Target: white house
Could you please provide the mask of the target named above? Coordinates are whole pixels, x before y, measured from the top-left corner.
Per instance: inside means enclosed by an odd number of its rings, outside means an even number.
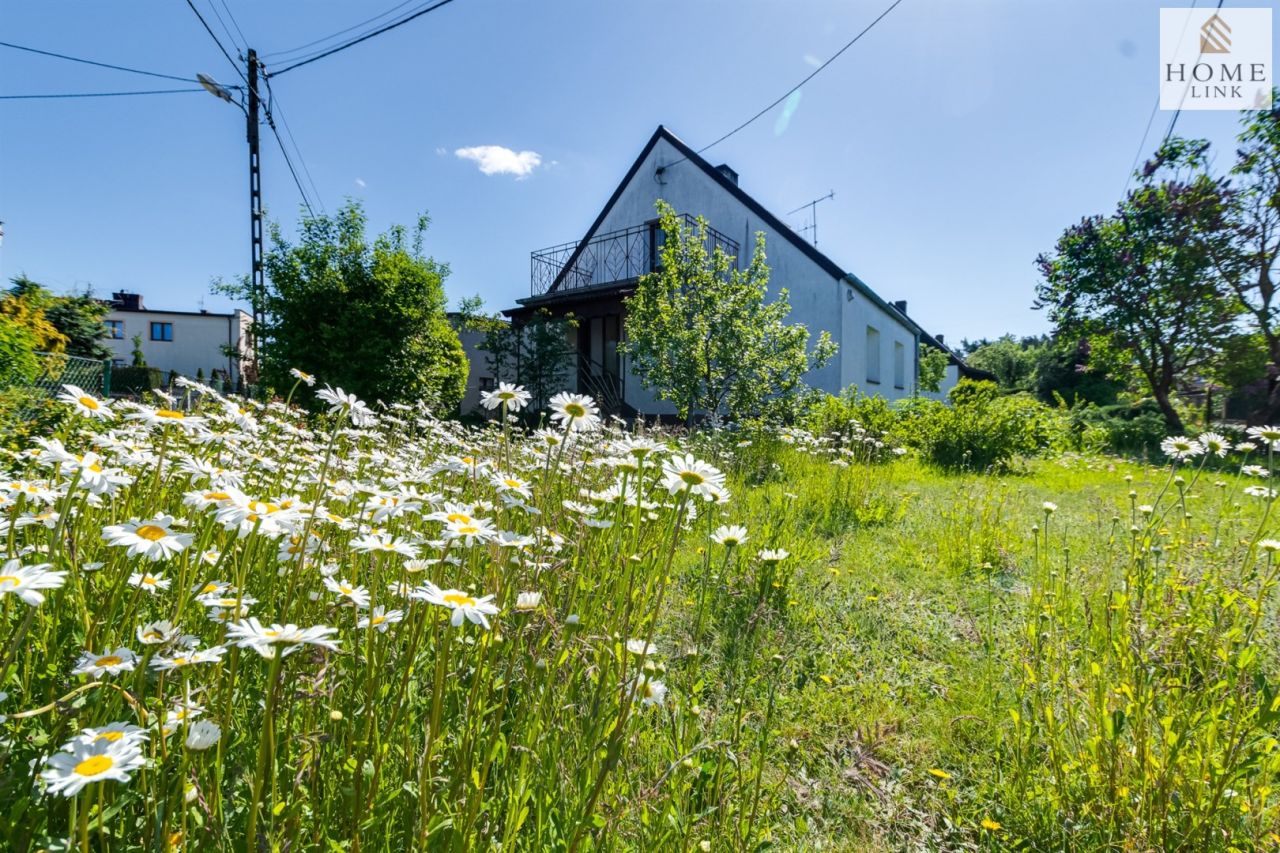
[[[594,395],[607,409],[645,414],[672,414],[675,407],[656,398],[629,369],[616,347],[625,333],[625,298],[634,291],[638,277],[654,270],[662,237],[656,223],[656,201],[665,199],[681,216],[705,218],[709,225],[708,240],[748,264],[757,231],[764,233],[771,289],[787,287],[792,308],[790,320],[808,326],[811,344],[824,329],[839,346],[838,355],[826,366],[805,376],[809,385],[835,394],[852,385],[869,394],[895,399],[911,396],[917,389],[919,343],[927,335],[906,313],[906,302],[891,303],[880,297],[871,287],[796,233],[740,187],[737,173],[725,165],[713,166],[667,129],[659,126],[581,239],[531,253],[531,295],[506,313],[518,325],[542,309],[554,315],[574,314],[579,325],[568,332],[577,351],[577,390]]]
[[[133,363],[134,336],[141,337],[141,349],[148,366],[194,378],[201,372],[205,378],[212,378],[216,372],[236,384],[252,362],[250,335],[251,316],[238,308],[231,313],[198,312],[149,309],[145,307],[140,293],[118,292],[112,294],[111,309],[104,321],[107,327],[106,345],[112,352],[113,363],[117,366],[129,366]]]

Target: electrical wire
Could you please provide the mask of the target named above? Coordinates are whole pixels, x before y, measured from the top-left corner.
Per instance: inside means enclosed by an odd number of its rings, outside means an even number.
[[[100,92],[40,94],[0,95],[0,100],[63,99],[131,96],[205,92],[204,88],[186,88],[182,89]]]
[[[241,41],[247,50],[248,41],[240,27],[228,4],[227,0],[218,0],[226,13]],[[235,42],[234,37],[231,41]],[[227,34],[231,38],[230,33]]]
[[[904,0],[895,0],[891,4],[839,50],[798,83],[778,98],[730,131],[702,148],[696,150],[696,154],[701,154],[731,137],[756,121],[788,98],[820,73],[873,29],[878,23],[892,12]],[[684,162],[689,158],[682,158],[661,168],[664,169]]]
[[[272,89],[269,79],[267,82],[267,90],[270,97],[267,112],[269,122],[273,113],[278,114],[282,124],[300,164],[317,203],[320,207],[322,212],[328,213],[305,159],[287,121],[282,105]],[[277,138],[283,149],[283,143],[279,138],[277,133]],[[276,129],[272,125],[273,132]]]
[[[391,30],[449,4],[455,0],[438,0],[432,5],[419,10],[387,25],[364,34],[356,38],[320,53],[287,66],[279,71],[269,73],[268,76],[274,77],[332,55]]]
[[[267,123],[277,142],[292,177],[310,216],[314,218],[316,214],[287,150],[285,145],[277,129],[271,112],[267,110],[266,115]]]
[[[0,41],[0,46],[44,56],[100,67],[164,79],[186,82],[194,82],[195,78],[191,76],[179,76],[149,71],[82,58],[8,42]]]
[[[395,6],[379,14],[344,29],[290,49],[263,54],[263,59],[275,59],[292,54],[300,54],[312,47],[359,29],[388,16],[402,8],[416,2],[416,0],[403,0]]]
[[[229,42],[235,50],[239,58],[243,58],[243,51],[218,9],[213,0],[206,0],[213,14],[218,21]]]
[[[236,71],[237,74],[247,83],[248,81],[240,67],[223,45],[206,20],[192,0],[187,0],[188,5],[195,14],[207,32],[229,63]]]

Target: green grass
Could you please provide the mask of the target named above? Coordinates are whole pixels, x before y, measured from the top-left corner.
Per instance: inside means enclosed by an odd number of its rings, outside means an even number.
[[[389,850],[674,850],[1253,849],[1270,842],[1276,821],[1277,728],[1274,561],[1257,543],[1274,531],[1268,500],[1245,497],[1237,463],[1182,468],[1188,483],[1171,482],[1168,470],[1082,455],[1029,461],[1007,476],[943,473],[910,458],[871,461],[791,431],[660,437],[662,460],[688,452],[726,472],[729,500],[708,502],[662,487],[659,462],[630,474],[606,464],[621,434],[591,435],[567,450],[499,427],[473,432],[401,412],[363,431],[277,409],[239,413],[208,402],[210,440],[192,441],[165,419],[123,427],[112,442],[87,420],[65,419],[58,436],[77,455],[97,446],[104,465],[133,479],[90,501],[75,462],[21,453],[8,460],[6,481],[50,486],[48,502],[6,486],[5,557],[68,573],[41,605],[0,597],[0,712],[8,714],[0,744],[0,837],[7,849],[250,849]],[[46,760],[86,728],[128,721],[147,730],[129,780],[94,783],[72,798],[46,791],[36,779]],[[262,621],[333,627],[337,650],[310,645],[288,658],[264,659],[203,613],[191,589],[211,579],[233,584]],[[104,541],[103,528],[160,511],[183,518],[193,547],[152,564]],[[207,647],[228,647],[222,659],[160,675],[146,664],[171,648],[139,645],[138,627],[167,618]],[[424,516],[449,500],[536,540],[523,549],[440,540],[443,523]],[[491,624],[450,626],[447,606],[386,593],[389,584],[430,582],[495,599]],[[239,536],[214,517],[249,497],[212,498],[205,509],[183,504],[186,492],[207,493],[220,476],[178,467],[200,458],[242,475],[245,494],[262,501]],[[322,583],[329,570],[405,615],[385,633],[354,624],[361,613]],[[189,722],[160,729],[175,700],[200,702],[223,735],[209,751],[182,746]],[[136,670],[91,678],[70,674],[81,654],[120,646],[139,653]],[[529,509],[504,508],[484,465],[530,482]],[[424,564],[358,545],[373,525],[416,546]],[[422,502],[423,507],[373,523],[367,496]],[[734,549],[710,541],[718,525],[744,524],[750,541]],[[150,595],[126,580],[142,569],[161,573],[173,585]],[[266,537],[260,518],[279,511],[288,522],[282,540]],[[638,486],[644,505],[619,502],[601,489]],[[637,678],[663,683],[663,701],[637,693]],[[524,591],[543,595],[531,610],[516,604]],[[657,647],[649,656],[627,650],[628,640]],[[785,549],[785,559],[762,559],[760,549]]]

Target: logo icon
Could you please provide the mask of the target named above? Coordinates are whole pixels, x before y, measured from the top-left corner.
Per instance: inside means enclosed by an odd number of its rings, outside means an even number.
[[[1203,54],[1223,54],[1230,53],[1231,41],[1231,28],[1218,14],[1214,14],[1200,27],[1200,49]]]

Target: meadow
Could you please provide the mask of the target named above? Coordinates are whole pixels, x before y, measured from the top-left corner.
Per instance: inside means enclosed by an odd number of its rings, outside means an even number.
[[[535,431],[509,418],[526,397],[506,387],[492,398],[496,420],[476,430],[403,405],[376,409],[326,387],[321,414],[225,397],[191,382],[182,399],[107,403],[72,386],[63,393],[59,418],[1,460],[0,648],[0,846],[7,850],[98,850],[1248,850],[1277,845],[1276,551],[1271,449],[1280,434],[1175,440],[1158,464],[1068,453],[1024,461],[1002,474],[943,471],[857,427],[822,436],[791,428],[717,429],[684,435],[601,422],[588,398],[559,394]],[[290,398],[315,380],[301,373]]]

